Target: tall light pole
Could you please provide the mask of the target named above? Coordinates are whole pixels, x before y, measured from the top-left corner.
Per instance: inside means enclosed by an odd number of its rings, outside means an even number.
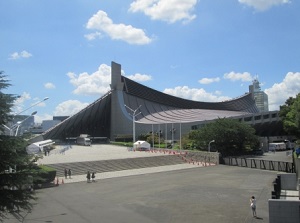
[[[36,113],[37,115],[37,111],[34,112],[29,116],[24,119],[24,120],[16,122],[18,123],[14,125],[11,129],[12,132],[9,134],[13,135],[14,128],[16,128],[15,136],[19,135],[18,134],[19,127],[21,126],[23,122],[30,118],[30,117],[35,115]]]
[[[133,145],[134,147],[135,139],[135,117],[140,114],[141,114],[141,112],[137,114],[136,113],[140,108],[142,105],[141,105],[137,108],[134,110],[126,105],[123,105],[130,110],[131,112],[132,110],[132,115],[133,129]]]
[[[39,101],[27,108],[16,114],[14,114],[14,116],[18,115],[24,112],[37,105],[49,99],[49,97],[45,97],[44,99]]]
[[[215,142],[215,140],[211,140],[208,145],[208,152],[210,152],[210,144],[214,142]]]
[[[18,128],[17,129],[16,135],[18,131],[18,129],[20,126],[22,122],[23,122],[30,117],[36,114],[37,113],[36,111],[31,114],[30,116],[25,119],[21,121],[19,121],[15,124],[13,124],[14,120],[15,117],[35,106],[49,99],[49,97],[45,97],[45,98],[37,102],[25,109],[17,113],[12,115],[13,117],[11,122],[13,122],[9,125],[10,127],[7,126],[3,124],[4,127],[9,130],[10,133],[8,134],[13,135],[14,131],[14,129]]]

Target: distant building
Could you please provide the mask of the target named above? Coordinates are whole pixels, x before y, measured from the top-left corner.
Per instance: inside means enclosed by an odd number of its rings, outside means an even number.
[[[269,111],[268,100],[268,96],[265,92],[261,90],[259,81],[256,79],[254,79],[253,82],[253,84],[249,86],[249,92],[253,94],[252,95],[255,101],[255,103],[260,112],[265,112]]]
[[[53,120],[57,120],[62,122],[63,121],[69,117],[70,116],[53,116]]]
[[[67,118],[69,117],[67,116],[55,116],[54,115],[53,120],[43,120],[41,124],[37,125],[32,128],[31,129],[31,133],[36,134],[40,134],[46,131],[63,121]]]
[[[25,115],[18,115],[14,116],[12,121],[11,121],[5,125],[3,125],[4,129],[3,130],[0,134],[6,135],[17,136],[23,135],[23,134],[28,132],[30,128],[34,125],[34,117],[32,114],[31,116]]]

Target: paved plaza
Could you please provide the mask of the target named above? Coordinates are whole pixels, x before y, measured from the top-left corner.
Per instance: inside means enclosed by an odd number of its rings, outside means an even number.
[[[221,165],[217,166],[201,167],[190,164],[180,164],[166,167],[145,168],[137,170],[120,171],[112,173],[106,173],[107,176],[97,175],[97,182],[87,184],[85,176],[73,176],[70,181],[55,187],[37,190],[38,199],[31,213],[22,213],[18,221],[13,215],[4,222],[21,222],[32,223],[39,222],[76,223],[93,222],[116,223],[120,222],[129,223],[158,223],[163,222],[176,223],[213,222],[236,223],[261,222],[269,222],[268,213],[268,199],[270,199],[273,187],[272,183],[276,177],[277,172],[238,167],[226,166]],[[62,154],[52,154],[42,160],[43,164],[58,162],[73,162],[78,158],[89,160],[86,156],[97,157],[97,159],[127,158],[139,156],[155,156],[160,154],[141,152],[129,152],[126,147],[116,147],[107,145],[89,147],[75,147]],[[257,211],[258,217],[253,219],[248,198],[253,195],[257,197]]]

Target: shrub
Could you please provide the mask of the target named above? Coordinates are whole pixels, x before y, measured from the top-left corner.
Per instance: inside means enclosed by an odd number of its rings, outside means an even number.
[[[42,165],[36,167],[37,169],[36,168],[37,173],[35,178],[34,180],[34,184],[46,184],[54,181],[54,180],[56,176],[56,170],[53,168],[48,166]]]

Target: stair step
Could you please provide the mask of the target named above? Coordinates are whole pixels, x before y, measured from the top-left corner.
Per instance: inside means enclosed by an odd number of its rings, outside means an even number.
[[[106,160],[94,161],[80,162],[68,163],[50,164],[46,165],[52,167],[57,170],[56,177],[64,177],[64,169],[72,169],[72,175],[83,175],[87,173],[87,171],[99,173],[104,172],[110,172],[123,170],[136,169],[151,167],[154,167],[170,165],[181,164],[185,163],[181,158],[175,155],[161,155],[163,156],[148,157],[130,158],[126,159]]]

